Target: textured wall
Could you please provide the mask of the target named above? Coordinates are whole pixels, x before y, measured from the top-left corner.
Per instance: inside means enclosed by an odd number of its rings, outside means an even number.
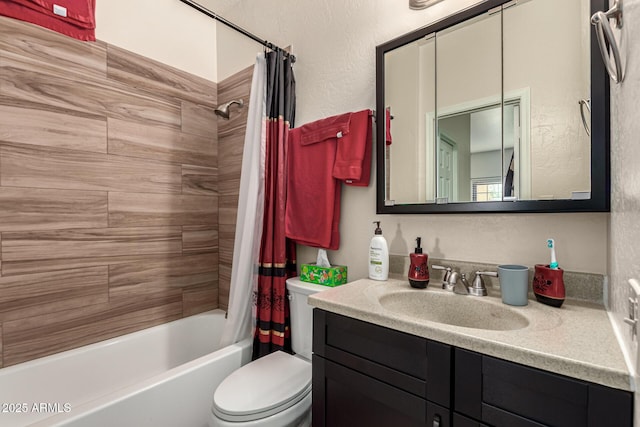
[[[216,84],[102,42],[84,43],[32,25],[0,17],[0,329],[1,367],[101,340],[217,307],[218,291],[218,267],[217,122],[212,108],[216,105]]]
[[[632,361],[636,364],[637,339],[632,341],[629,333],[630,327],[623,322],[623,318],[628,315],[628,303],[627,299],[630,295],[627,282],[631,277],[640,280],[640,144],[638,137],[640,133],[640,123],[638,119],[640,111],[640,46],[637,41],[640,40],[640,0],[625,0],[624,5],[624,28],[614,31],[620,38],[625,65],[625,78],[622,84],[611,84],[612,111],[611,124],[612,209],[610,223],[610,235],[609,298],[615,321],[620,329],[626,350],[630,352]],[[640,425],[640,402],[636,392],[636,425]]]
[[[345,2],[334,0],[309,1],[283,0],[264,0],[260,2],[239,0],[237,6],[225,12],[225,17],[281,46],[291,45],[298,59],[295,65],[298,98],[296,124],[300,125],[313,120],[343,112],[371,108],[375,106],[375,46],[476,3],[470,0],[448,0],[422,11],[411,11],[405,2],[378,0],[356,0]],[[607,214],[603,214],[415,215],[375,215],[375,187],[365,188],[345,187],[342,194],[341,247],[339,251],[328,253],[332,262],[349,265],[349,280],[367,276],[368,243],[375,229],[370,222],[379,218],[393,254],[405,255],[410,251],[415,237],[422,236],[426,251],[439,258],[495,263],[517,263],[532,265],[550,259],[544,242],[548,236],[556,239],[560,265],[569,270],[603,274],[607,272]],[[308,262],[315,259],[317,250],[301,247],[298,253],[298,262]]]

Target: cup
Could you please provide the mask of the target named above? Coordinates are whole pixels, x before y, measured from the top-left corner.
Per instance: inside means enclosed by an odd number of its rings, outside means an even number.
[[[520,265],[499,265],[497,269],[500,284],[502,299],[503,303],[515,306],[524,306],[528,304],[528,267]]]

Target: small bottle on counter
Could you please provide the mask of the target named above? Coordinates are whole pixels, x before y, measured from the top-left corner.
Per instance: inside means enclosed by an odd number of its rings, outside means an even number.
[[[371,240],[369,252],[369,279],[384,281],[388,279],[389,265],[389,254],[387,242],[383,236],[380,226],[380,221],[375,221],[372,223],[377,224],[373,238]]]

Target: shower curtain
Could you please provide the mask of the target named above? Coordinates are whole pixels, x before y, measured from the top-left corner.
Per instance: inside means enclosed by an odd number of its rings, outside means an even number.
[[[295,243],[286,238],[284,229],[286,186],[287,136],[289,127],[294,127],[295,101],[295,81],[290,57],[285,58],[281,51],[266,53],[267,76],[266,89],[266,116],[265,189],[263,227],[259,260],[260,264],[256,299],[257,309],[257,319],[253,350],[253,360],[277,350],[291,351],[289,323],[289,307],[285,285],[286,279],[296,274],[295,258]]]
[[[255,312],[252,312],[253,296],[257,289],[258,281],[258,265],[263,222],[264,200],[264,179],[266,124],[266,58],[261,52],[257,57],[253,73],[243,153],[235,237],[228,311],[228,316],[221,340],[221,346],[224,347],[252,336],[252,331],[255,324]]]
[[[258,55],[254,69],[243,157],[230,290],[228,317],[220,345],[225,346],[254,335],[253,358],[256,359],[280,348],[290,352],[289,309],[285,286],[286,278],[296,275],[295,256],[295,244],[284,237],[285,184],[287,129],[293,126],[295,107],[295,82],[291,60],[283,58],[282,52],[271,52]]]

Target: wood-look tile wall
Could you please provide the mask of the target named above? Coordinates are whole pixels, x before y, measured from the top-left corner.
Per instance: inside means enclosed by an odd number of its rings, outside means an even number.
[[[219,301],[220,307],[226,309],[228,304],[234,243],[242,158],[247,121],[249,100],[253,71],[253,67],[249,67],[218,83],[218,97],[220,104],[235,99],[244,99],[245,107],[237,110],[234,106],[229,120],[220,120],[218,130],[219,158],[218,179],[219,201],[219,245],[220,249],[219,272]]]
[[[59,352],[218,307],[218,222],[219,218],[217,118],[213,112],[217,102],[217,84],[107,44],[80,42],[33,25],[0,17],[0,367]]]

